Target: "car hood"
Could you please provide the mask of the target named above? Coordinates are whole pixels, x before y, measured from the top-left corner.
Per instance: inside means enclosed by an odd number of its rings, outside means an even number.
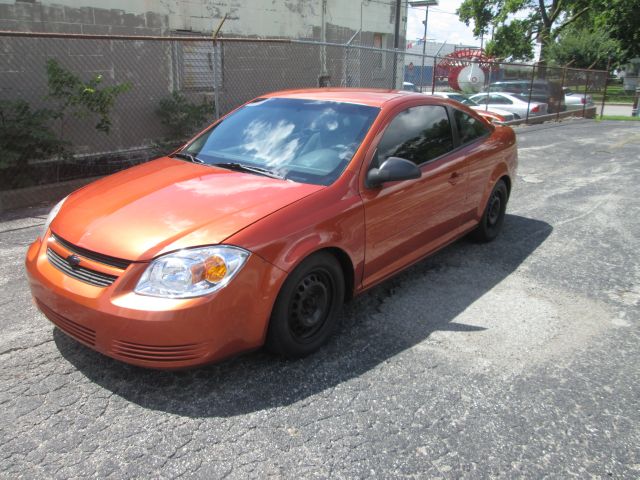
[[[51,230],[64,240],[82,248],[106,255],[133,261],[149,260],[157,255],[182,248],[219,243],[240,230],[275,211],[325,187],[299,183],[190,163],[165,157],[118,173],[95,182],[73,193],[65,203],[51,225]]]

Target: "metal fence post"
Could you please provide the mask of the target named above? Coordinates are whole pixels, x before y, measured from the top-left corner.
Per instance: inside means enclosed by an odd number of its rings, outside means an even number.
[[[489,72],[489,76],[487,84],[484,89],[486,89],[487,93],[487,95],[485,105],[485,111],[488,111],[489,95],[490,97],[491,87],[492,73],[493,67],[492,69],[492,65],[490,62]]]
[[[431,94],[434,94],[436,85],[436,75],[437,61],[437,57],[434,57],[433,62],[432,79],[432,83]]]
[[[531,98],[535,76],[535,74],[536,64],[532,65],[532,72],[529,91],[527,109],[525,121],[525,124],[528,124],[530,110]]]
[[[584,94],[583,93],[584,101],[582,111],[582,118],[585,118],[586,106],[586,101],[588,88],[590,76],[590,72],[588,70],[585,83]]]
[[[609,77],[609,73],[611,65],[611,57],[608,57],[608,59],[605,78],[605,82],[603,95],[601,105],[600,119],[602,119],[605,105],[607,90]],[[585,105],[586,103],[586,97],[585,99]]]
[[[634,100],[632,108],[632,112],[631,116],[634,117],[639,117],[640,115],[640,86],[637,86],[636,88]]]
[[[218,70],[218,42],[214,40],[213,45],[213,63],[214,101],[214,106],[215,118],[216,120],[220,118],[219,97],[219,88],[221,83],[218,77],[219,73]]]
[[[562,70],[561,85],[560,91],[562,96],[563,99],[564,97],[564,86],[566,75],[566,68],[565,66]],[[560,118],[560,101],[558,104],[558,109],[556,117],[556,122],[559,122]],[[565,106],[566,108],[566,103]]]

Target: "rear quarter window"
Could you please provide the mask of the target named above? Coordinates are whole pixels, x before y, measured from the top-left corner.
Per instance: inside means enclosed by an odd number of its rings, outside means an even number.
[[[462,145],[472,142],[489,134],[490,132],[489,128],[481,121],[459,110],[454,110],[454,119],[458,132],[460,143]]]

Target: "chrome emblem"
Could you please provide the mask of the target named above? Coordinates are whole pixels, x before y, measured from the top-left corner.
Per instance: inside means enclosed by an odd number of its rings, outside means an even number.
[[[74,254],[68,256],[66,260],[70,265],[73,268],[75,268],[79,266],[81,260],[79,256]]]

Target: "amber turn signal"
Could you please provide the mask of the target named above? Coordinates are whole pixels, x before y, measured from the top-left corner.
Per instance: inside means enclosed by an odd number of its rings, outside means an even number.
[[[205,266],[205,270],[204,279],[211,283],[217,283],[221,281],[226,276],[227,272],[227,267],[225,263],[223,258],[217,255],[214,255],[206,260]]]

